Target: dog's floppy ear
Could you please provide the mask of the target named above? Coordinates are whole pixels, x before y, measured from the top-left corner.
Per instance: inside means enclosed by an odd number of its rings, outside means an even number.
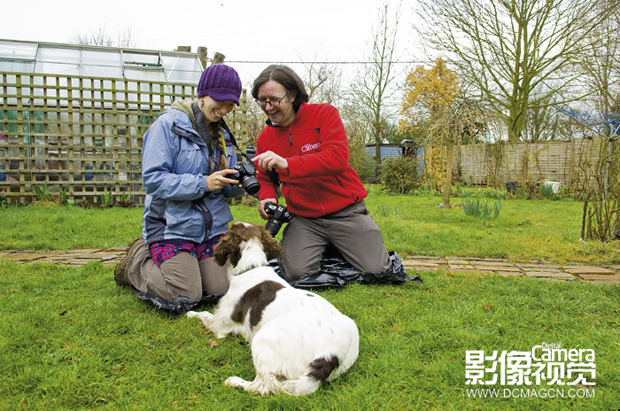
[[[215,261],[218,265],[223,267],[226,263],[230,254],[231,258],[231,263],[234,268],[239,260],[241,238],[233,231],[231,227],[227,233],[223,236],[218,244],[214,248],[214,257]]]
[[[262,226],[260,226],[261,230],[261,241],[263,248],[268,260],[274,259],[279,257],[281,253],[282,249],[278,243],[268,231]]]

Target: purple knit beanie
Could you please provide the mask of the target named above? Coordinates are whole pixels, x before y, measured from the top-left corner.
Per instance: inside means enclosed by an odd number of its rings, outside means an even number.
[[[204,70],[198,83],[197,90],[197,97],[200,98],[206,95],[217,101],[223,102],[227,101],[231,101],[235,102],[237,106],[240,106],[239,98],[242,91],[242,84],[239,75],[232,67],[222,64],[216,64],[208,67]]]

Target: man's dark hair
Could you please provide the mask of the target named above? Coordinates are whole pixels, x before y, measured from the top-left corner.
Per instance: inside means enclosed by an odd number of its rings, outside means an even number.
[[[252,90],[252,95],[256,100],[258,97],[258,91],[260,87],[268,81],[272,80],[282,85],[287,91],[295,93],[295,99],[293,102],[293,107],[295,111],[298,111],[302,103],[308,102],[309,98],[302,80],[292,69],[284,65],[270,65],[255,79]]]

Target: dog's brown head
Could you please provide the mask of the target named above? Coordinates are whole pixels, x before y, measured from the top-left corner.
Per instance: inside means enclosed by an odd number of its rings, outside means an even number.
[[[229,257],[232,268],[236,267],[239,262],[242,258],[242,248],[243,244],[253,239],[260,243],[267,260],[279,257],[281,252],[281,247],[266,229],[262,226],[254,224],[236,222],[231,225],[226,233],[215,247],[214,252],[215,261],[219,266],[224,266]]]

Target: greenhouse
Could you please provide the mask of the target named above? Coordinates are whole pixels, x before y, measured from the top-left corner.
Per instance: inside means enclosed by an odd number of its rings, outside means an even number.
[[[207,62],[205,48],[200,47],[197,53],[186,51],[164,51],[7,40],[0,40],[0,196],[11,202],[28,202],[36,199],[34,186],[49,182],[58,190],[64,191],[70,199],[87,198],[97,203],[102,192],[109,196],[132,196],[141,203],[144,194],[140,177],[142,135],[159,114],[176,99],[191,99],[195,97],[196,85]],[[244,138],[245,98],[242,98],[242,106],[233,113],[228,123],[240,138]]]

